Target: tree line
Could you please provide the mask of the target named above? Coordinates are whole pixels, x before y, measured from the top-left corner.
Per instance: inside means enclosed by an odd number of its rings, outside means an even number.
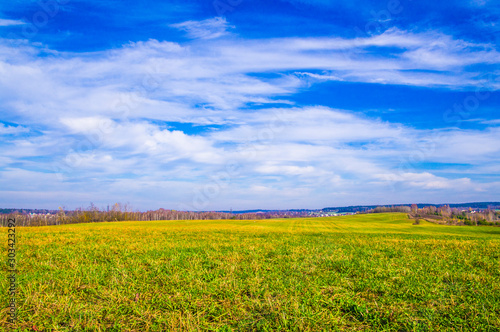
[[[8,213],[0,213],[0,226],[7,227],[8,220],[14,218],[18,226],[42,226],[99,222],[132,221],[173,220],[201,220],[220,219],[253,220],[274,218],[309,217],[308,210],[250,212],[240,213],[209,211],[201,212],[161,209],[142,212],[132,210],[128,204],[115,203],[111,208],[100,209],[91,203],[89,207],[69,211],[62,208],[56,211],[44,210],[38,210],[34,213],[27,212],[36,210],[19,211],[8,209]],[[419,208],[415,203],[410,206],[401,205],[395,206],[378,206],[363,213],[377,213],[398,212],[407,213],[409,217],[416,220],[423,219],[434,222],[456,225],[500,225],[500,212],[490,209],[474,210],[470,207],[452,208],[448,205],[438,206],[424,206]]]
[[[237,213],[210,211],[201,212],[161,209],[143,212],[134,211],[126,204],[115,203],[111,208],[104,209],[100,209],[91,203],[88,208],[79,208],[74,210],[68,211],[61,207],[57,212],[49,213],[31,213],[20,211],[9,211],[9,213],[0,213],[0,226],[6,226],[9,219],[15,218],[17,226],[43,226],[84,223],[101,222],[126,221],[179,220],[204,220],[223,219],[246,220],[254,220],[274,218],[281,218],[305,216],[306,212],[288,211],[276,211]]]
[[[496,225],[500,226],[500,212],[494,210],[490,208],[480,210],[476,210],[471,207],[455,207],[451,208],[449,205],[437,206],[426,206],[419,208],[415,203],[410,206],[377,207],[367,212],[370,213],[399,212],[408,213],[409,217],[415,219],[423,219],[454,225]]]

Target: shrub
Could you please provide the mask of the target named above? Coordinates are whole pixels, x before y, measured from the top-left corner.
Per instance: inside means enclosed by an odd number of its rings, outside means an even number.
[[[490,225],[489,221],[488,223],[485,219],[481,220],[480,220],[476,223],[479,225]]]

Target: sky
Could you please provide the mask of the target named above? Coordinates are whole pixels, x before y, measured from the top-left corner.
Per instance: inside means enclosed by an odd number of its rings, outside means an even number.
[[[500,2],[492,0],[419,1],[415,0],[353,1],[301,0],[120,1],[116,0],[2,1],[0,12],[0,208],[78,208],[94,204],[100,208],[118,201],[140,211],[160,208],[182,210],[311,209],[350,205],[417,203],[452,203],[500,200],[500,52]]]

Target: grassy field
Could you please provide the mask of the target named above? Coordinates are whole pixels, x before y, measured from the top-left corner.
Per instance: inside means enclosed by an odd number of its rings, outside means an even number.
[[[442,226],[426,223],[415,225],[402,214],[372,214],[342,217],[264,220],[254,221],[169,221],[97,223],[17,229],[18,253],[18,330],[61,331],[141,331],[156,330],[271,331],[366,330],[407,331],[467,330],[500,331],[500,228]],[[0,292],[2,311],[0,326],[7,330],[7,269],[4,267]],[[1,235],[6,257],[7,233],[5,228]]]

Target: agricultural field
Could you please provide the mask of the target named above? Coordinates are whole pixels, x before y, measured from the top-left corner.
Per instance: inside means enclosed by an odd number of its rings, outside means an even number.
[[[417,226],[402,213],[389,213],[336,217],[258,220],[119,222],[24,228],[17,228],[18,292],[18,317],[17,330],[22,331],[253,331],[383,330],[390,331],[464,331],[469,330],[500,331],[500,227],[467,227],[435,225],[423,221]],[[4,267],[0,292],[3,309],[0,326],[7,331],[7,268]],[[7,233],[4,228],[1,239],[7,252]]]

